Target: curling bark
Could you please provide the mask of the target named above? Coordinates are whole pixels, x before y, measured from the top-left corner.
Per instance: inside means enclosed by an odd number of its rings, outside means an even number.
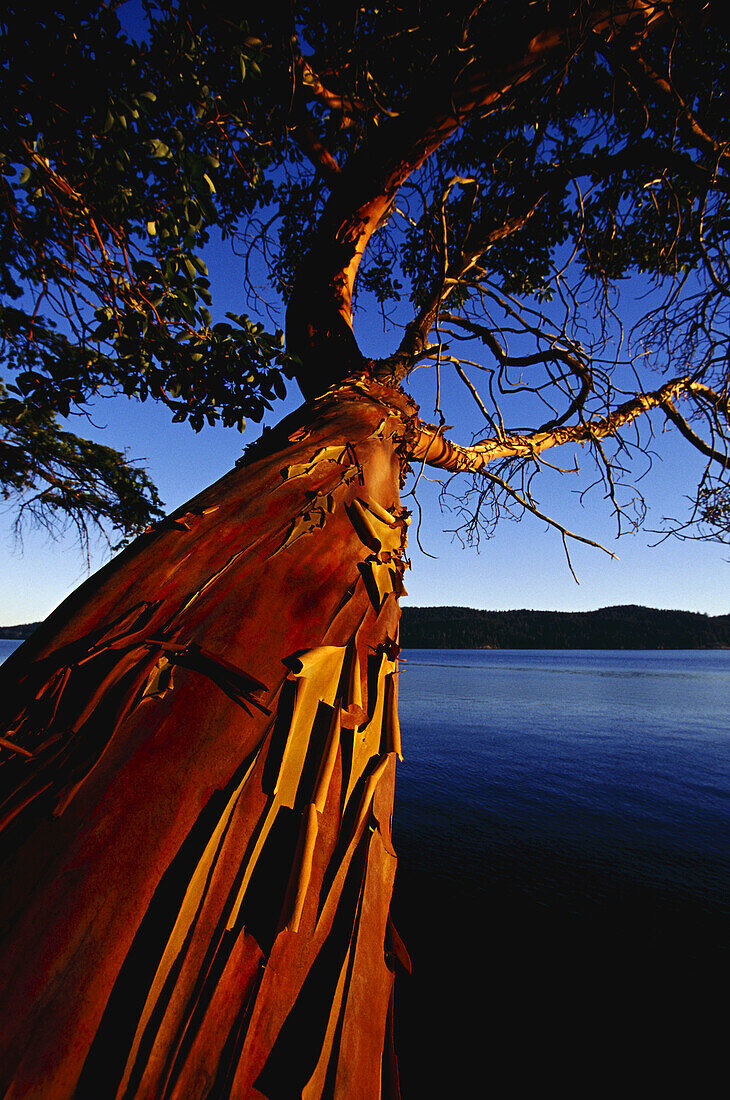
[[[344,384],[277,429],[243,464],[136,543],[75,593],[2,668],[5,715],[3,846],[10,889],[3,897],[3,1090],[15,1097],[161,1097],[303,1095],[398,1096],[392,1032],[393,975],[398,959],[408,962],[387,914],[396,862],[390,836],[395,762],[401,750],[397,716],[397,635],[407,519],[398,497],[413,409],[398,391],[356,381]]]
[[[396,758],[401,754],[397,714],[398,598],[403,591],[407,518],[397,495],[409,456],[420,455],[417,410],[398,388],[375,381],[352,333],[351,296],[360,257],[403,182],[473,111],[490,106],[568,45],[575,28],[562,26],[535,34],[497,71],[471,66],[382,127],[342,171],[332,170],[332,195],[297,279],[287,317],[287,344],[302,362],[298,381],[309,403],[250,452],[243,464],[161,524],[79,589],[0,670],[3,727],[1,827],[7,889],[2,899],[4,1020],[0,1081],[7,1096],[51,1100],[189,1100],[194,1097],[398,1097],[399,1087],[392,1032],[394,970],[409,961],[388,915],[395,865],[390,834]],[[608,38],[631,20],[642,30],[665,15],[665,4],[630,0],[622,11],[594,8],[587,28]],[[390,379],[396,383],[414,364],[394,360]]]

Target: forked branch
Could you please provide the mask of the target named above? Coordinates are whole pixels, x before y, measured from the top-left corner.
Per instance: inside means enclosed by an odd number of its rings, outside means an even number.
[[[490,438],[469,446],[457,444],[446,437],[440,427],[420,421],[418,438],[411,452],[414,459],[450,472],[485,473],[488,464],[501,459],[525,459],[535,458],[546,449],[567,444],[592,442],[615,435],[638,417],[656,408],[663,408],[669,416],[675,399],[695,395],[709,401],[721,402],[721,398],[705,385],[695,382],[688,375],[671,380],[653,392],[639,394],[618,406],[605,416],[588,419],[580,423],[527,434],[507,434],[498,439]],[[727,456],[713,448],[709,448],[683,421],[687,430],[682,432],[688,440],[706,455],[726,466],[728,461]]]

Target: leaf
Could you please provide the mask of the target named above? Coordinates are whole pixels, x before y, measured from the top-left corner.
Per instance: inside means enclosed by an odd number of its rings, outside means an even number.
[[[168,146],[158,138],[151,139],[150,145],[154,158],[167,158],[170,154],[170,150]]]
[[[203,215],[198,205],[193,200],[185,204],[185,217],[192,230],[196,231],[203,225]]]
[[[110,319],[103,322],[91,335],[95,341],[103,341],[107,339],[117,330],[113,320]]]
[[[273,386],[277,396],[281,399],[286,398],[286,386],[279,371],[272,371],[271,374]]]

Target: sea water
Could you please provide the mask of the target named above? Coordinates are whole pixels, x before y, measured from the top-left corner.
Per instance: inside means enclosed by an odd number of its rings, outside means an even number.
[[[395,824],[403,860],[458,882],[472,878],[477,889],[492,890],[499,876],[546,906],[579,912],[604,900],[613,891],[647,886],[709,910],[726,904],[730,889],[730,651],[497,651],[413,650],[402,653],[400,688],[404,760],[398,771],[398,801]],[[579,893],[571,888],[577,874],[582,879]]]
[[[550,1090],[566,1096],[657,1095],[660,1084],[689,1089],[688,1096],[714,1095],[710,1072],[724,1060],[727,985],[730,903],[730,651],[506,651],[409,650],[401,653],[400,708],[404,759],[398,770],[394,831],[399,864],[393,910],[396,924],[412,956],[413,974],[398,979],[396,1003],[404,1097],[455,1095],[520,1096]]]
[[[0,664],[22,643],[18,640],[10,639],[0,639]]]
[[[398,769],[394,832],[399,861],[392,914],[412,958],[412,974],[399,973],[396,984],[396,1035],[404,1100],[446,1096],[519,1097],[556,1089],[561,1096],[656,1095],[661,1087],[700,1097],[716,1095],[711,1073],[724,1062],[726,1046],[730,901],[730,651],[405,650],[401,655],[400,710],[404,759]],[[0,660],[20,643],[0,640]]]

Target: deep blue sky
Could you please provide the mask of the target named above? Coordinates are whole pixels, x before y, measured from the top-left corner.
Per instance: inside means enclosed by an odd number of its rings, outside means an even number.
[[[717,614],[730,612],[728,546],[671,540],[652,546],[658,538],[645,532],[615,541],[615,526],[599,491],[581,507],[577,495],[593,478],[550,478],[539,498],[542,509],[571,529],[603,543],[620,557],[614,561],[599,550],[572,542],[571,557],[580,585],[576,584],[567,565],[559,533],[529,515],[519,523],[505,521],[480,550],[462,549],[449,532],[459,521],[440,510],[431,470],[419,479],[418,494],[423,514],[420,532],[421,552],[414,534],[419,514],[411,499],[404,502],[415,509],[409,548],[413,569],[406,576],[409,603],[420,606],[449,604],[491,609],[518,608],[584,610],[625,602]],[[236,430],[206,429],[196,436],[187,425],[171,425],[169,411],[151,404],[143,406],[118,398],[99,402],[92,427],[79,418],[69,424],[70,429],[104,442],[144,461],[168,509],[174,509],[229,470],[260,428],[251,424],[243,437]],[[0,513],[0,626],[42,619],[88,575],[85,559],[72,534],[54,541],[43,531],[25,531],[22,545],[15,540],[11,512]],[[686,516],[687,498],[704,463],[675,437],[658,439],[664,461],[657,460],[642,485],[651,507],[646,527],[660,528],[663,515]],[[240,259],[215,248],[206,255],[214,287],[215,320],[221,320],[225,311],[245,312]],[[444,410],[458,442],[469,442],[472,425],[463,387],[444,371]],[[357,336],[366,354],[383,355],[394,349],[400,336],[394,331],[385,332],[378,316],[357,323]],[[413,389],[425,419],[433,419],[434,372],[426,369],[415,374]],[[290,395],[264,422],[271,425],[299,403],[298,391],[292,382]],[[134,32],[140,20],[138,0],[132,0],[124,8],[125,23]],[[108,553],[100,542],[91,552],[92,571],[108,560]],[[573,458],[563,452],[548,456],[566,467]],[[663,417],[654,420],[657,433],[662,434]]]
[[[571,557],[581,585],[575,583],[568,568],[559,534],[529,515],[519,523],[504,521],[496,535],[477,550],[462,550],[447,530],[456,526],[455,516],[441,513],[431,470],[419,480],[418,493],[423,513],[419,539],[427,555],[419,549],[415,535],[418,513],[415,508],[409,548],[413,569],[406,576],[409,603],[420,606],[449,604],[491,609],[518,608],[584,610],[625,602],[717,614],[730,612],[728,548],[708,543],[668,541],[652,547],[657,537],[645,532],[616,541],[613,520],[598,491],[581,508],[577,494],[591,479],[551,476],[540,496],[541,507],[571,529],[602,542],[620,556],[616,562],[597,549],[571,543]],[[167,410],[118,398],[100,402],[94,413],[96,429],[77,418],[72,427],[144,460],[168,509],[176,508],[231,468],[245,444],[255,438],[260,429],[252,424],[243,437],[235,430],[207,429],[196,436],[187,425],[171,425]],[[14,543],[11,514],[0,515],[0,624],[6,625],[43,618],[88,575],[84,558],[72,535],[52,542],[44,532],[26,531],[22,547]],[[686,498],[703,460],[674,435],[658,435],[657,448],[663,455],[642,484],[651,505],[648,527],[660,527],[663,515],[685,516],[688,507]],[[207,256],[215,288],[221,290],[220,317],[226,309],[245,311],[239,260],[217,251]],[[456,440],[469,442],[468,415],[463,388],[444,372],[444,406]],[[380,318],[365,319],[356,329],[367,353],[382,355],[397,344],[397,331],[384,332]],[[425,419],[433,418],[434,372],[424,368],[413,376],[413,388]],[[270,424],[299,403],[298,391],[292,382],[290,396],[265,421]],[[92,570],[108,559],[101,544],[92,551]],[[571,454],[551,454],[549,458],[567,466],[573,461]],[[654,424],[661,434],[663,417]]]

